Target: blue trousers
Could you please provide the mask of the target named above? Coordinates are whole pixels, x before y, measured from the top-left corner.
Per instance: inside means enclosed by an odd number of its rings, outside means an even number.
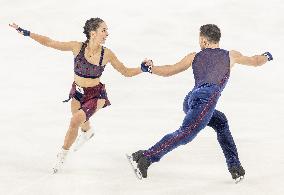
[[[240,162],[238,158],[237,148],[236,147],[232,136],[230,132],[228,122],[226,116],[221,112],[215,109],[218,100],[220,96],[220,88],[218,85],[210,84],[206,84],[195,88],[186,96],[183,104],[183,108],[186,115],[179,129],[172,133],[165,135],[161,140],[144,152],[144,154],[152,163],[157,162],[166,154],[181,145],[184,145],[193,140],[200,131],[208,125],[213,128],[216,132],[218,141],[223,151],[226,161],[228,168],[240,165]]]

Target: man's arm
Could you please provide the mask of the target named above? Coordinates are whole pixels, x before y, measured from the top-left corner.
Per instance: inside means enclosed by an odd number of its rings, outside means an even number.
[[[261,55],[255,55],[250,57],[242,55],[240,52],[234,50],[230,51],[230,54],[231,68],[235,63],[244,65],[251,66],[255,67],[260,66],[266,63],[266,62],[273,59],[271,55],[271,58],[270,60],[269,56],[265,55],[265,54],[269,52],[267,52]],[[268,54],[272,55],[270,53]]]
[[[180,61],[172,65],[154,66],[152,68],[152,73],[160,76],[167,77],[174,75],[186,70],[191,66],[196,53],[191,53],[186,56]]]

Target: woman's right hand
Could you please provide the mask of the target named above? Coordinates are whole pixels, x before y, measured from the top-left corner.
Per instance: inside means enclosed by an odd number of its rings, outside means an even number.
[[[11,23],[13,24],[9,24],[10,27],[15,29],[15,31],[16,29],[18,33],[23,35],[26,36],[30,36],[30,31],[25,30],[19,27],[16,23]]]
[[[20,27],[15,23],[11,23],[13,24],[9,24],[10,27],[15,29],[16,30],[20,33],[17,29]]]

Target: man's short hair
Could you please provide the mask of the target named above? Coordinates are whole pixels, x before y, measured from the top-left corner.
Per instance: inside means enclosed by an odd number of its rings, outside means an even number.
[[[211,42],[218,43],[220,40],[221,36],[221,32],[218,26],[214,24],[205,24],[207,25],[202,25],[200,28],[200,36],[203,36],[207,38],[209,42]]]

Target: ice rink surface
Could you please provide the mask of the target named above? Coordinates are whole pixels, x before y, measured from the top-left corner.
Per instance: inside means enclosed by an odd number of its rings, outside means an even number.
[[[284,195],[284,131],[282,122],[284,118],[284,67],[283,51],[284,35],[284,4],[282,0],[213,0],[194,1],[190,0],[146,0],[142,1],[128,0],[112,1],[94,0],[82,1],[0,0],[0,30],[1,69],[0,74],[0,107],[2,111],[0,119],[0,195],[7,195],[123,195],[158,194],[201,195]],[[184,116],[182,109],[183,98],[194,85],[193,76],[191,69],[177,75],[166,78],[145,74],[126,79],[109,64],[100,80],[106,84],[108,95],[112,105],[98,112],[90,121],[95,129],[95,137],[79,151],[70,155],[62,172],[51,176],[51,167],[60,148],[70,120],[70,103],[63,104],[62,100],[67,98],[73,78],[73,58],[72,53],[58,51],[44,47],[28,38],[21,36],[7,25],[12,22],[16,22],[22,27],[60,41],[85,40],[82,28],[86,20],[92,17],[101,17],[109,27],[109,35],[105,46],[111,49],[127,67],[137,67],[145,57],[151,58],[156,65],[172,64],[178,61],[191,51],[199,51],[198,39],[199,27],[204,24],[215,22],[222,30],[221,47],[229,50],[234,49],[248,55],[260,54],[269,50],[275,59],[261,67],[253,68],[237,65],[232,69],[231,77],[217,107],[227,115],[238,150],[240,159],[246,171],[245,180],[236,186],[227,170],[224,158],[213,129],[206,128],[190,143],[175,150],[164,157],[161,161],[150,166],[147,180],[140,181],[136,179],[125,158],[125,153],[149,148],[167,133],[174,131],[180,126]]]

